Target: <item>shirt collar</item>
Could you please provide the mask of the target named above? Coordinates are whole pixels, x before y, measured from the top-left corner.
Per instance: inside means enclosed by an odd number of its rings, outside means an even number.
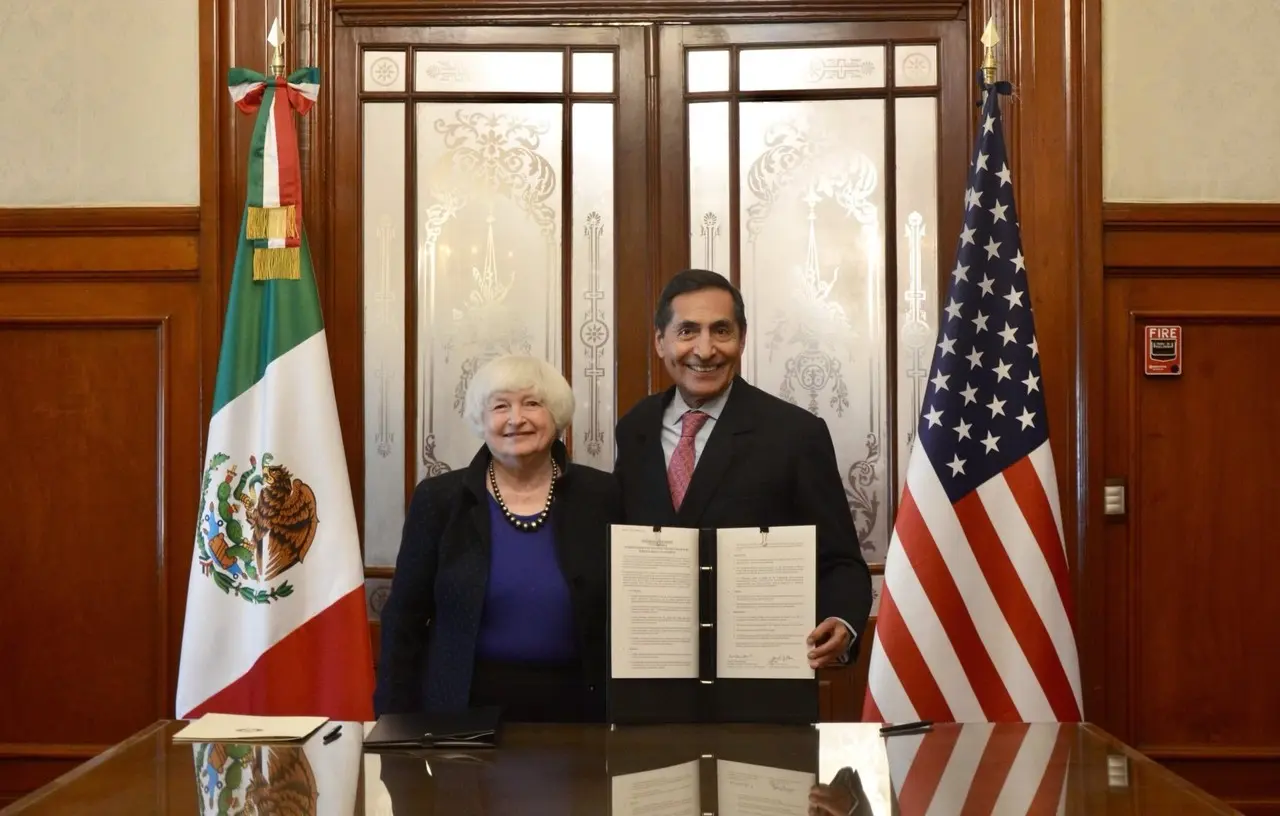
[[[684,400],[678,388],[677,388],[670,403],[664,413],[664,425],[679,425],[685,412],[692,410]],[[734,384],[731,381],[728,388],[723,392],[696,409],[708,415],[712,421],[718,420]]]

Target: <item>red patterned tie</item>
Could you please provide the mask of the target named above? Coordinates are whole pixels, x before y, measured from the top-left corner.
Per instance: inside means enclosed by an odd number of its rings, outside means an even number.
[[[668,469],[668,479],[673,506],[678,512],[686,493],[695,467],[695,438],[698,432],[711,415],[691,409],[681,417],[681,436],[672,456]]]

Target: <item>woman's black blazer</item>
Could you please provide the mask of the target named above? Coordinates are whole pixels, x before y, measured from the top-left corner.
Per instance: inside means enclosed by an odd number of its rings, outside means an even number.
[[[477,639],[483,612],[491,559],[491,529],[486,484],[490,453],[482,446],[467,469],[425,479],[417,487],[409,507],[389,596],[381,612],[381,643],[374,703],[376,714],[457,710],[468,706]],[[608,527],[621,521],[620,495],[613,475],[591,467],[566,462],[565,448],[558,440],[551,451],[562,471],[555,489],[552,522],[559,562],[569,588],[589,699],[587,709],[595,719],[603,719],[606,625]]]

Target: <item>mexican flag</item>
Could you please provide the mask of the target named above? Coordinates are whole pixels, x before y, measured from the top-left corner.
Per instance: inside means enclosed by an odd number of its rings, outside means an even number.
[[[230,71],[231,93],[241,111],[258,113],[250,151],[248,196],[241,226],[206,445],[176,700],[176,716],[189,719],[211,712],[268,715],[320,715],[343,720],[372,720],[373,675],[358,532],[336,407],[322,315],[307,240],[301,224],[301,180],[293,113],[306,114],[316,99],[318,72],[310,67],[286,77],[268,77],[242,69]]]
[[[331,728],[327,726],[314,733],[304,744],[197,743],[192,746],[195,777],[202,816],[258,816],[262,814],[307,814],[311,816],[350,816],[358,811],[360,777],[364,762],[361,731],[344,732],[339,739],[326,745],[323,737]]]

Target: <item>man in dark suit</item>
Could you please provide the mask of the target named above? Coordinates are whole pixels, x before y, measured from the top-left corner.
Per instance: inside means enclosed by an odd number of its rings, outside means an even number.
[[[737,374],[747,329],[742,295],[725,277],[707,270],[685,270],[672,279],[661,294],[655,316],[655,351],[676,384],[663,393],[647,396],[619,421],[616,431],[617,458],[614,470],[622,489],[626,523],[689,527],[731,527],[815,525],[817,533],[817,625],[810,636],[810,664],[814,669],[850,660],[858,633],[864,629],[871,607],[871,585],[825,421],[809,412],[750,385]]]

